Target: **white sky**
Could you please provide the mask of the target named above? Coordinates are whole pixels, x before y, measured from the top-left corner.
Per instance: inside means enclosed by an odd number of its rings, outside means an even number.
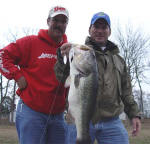
[[[47,25],[46,20],[48,15],[49,9],[53,6],[57,5],[61,5],[65,7],[69,10],[70,16],[69,22],[66,33],[70,42],[80,43],[84,43],[85,38],[88,34],[88,30],[90,23],[92,17],[94,13],[101,11],[105,12],[109,15],[111,20],[112,33],[113,35],[113,28],[117,25],[118,21],[122,26],[128,25],[126,24],[131,23],[133,27],[138,28],[136,27],[141,27],[145,33],[150,34],[150,4],[149,0],[1,0],[0,7],[0,45],[2,45],[6,38],[6,34],[8,33],[8,29],[20,28],[25,27],[36,28],[40,29],[41,28],[47,29]]]
[[[5,38],[3,33],[7,33],[8,29],[19,28],[23,27],[40,28],[47,28],[46,20],[48,15],[48,12],[51,7],[55,5],[61,5],[65,7],[69,10],[70,14],[70,18],[68,26],[66,32],[70,41],[78,43],[84,43],[84,39],[88,34],[88,30],[90,23],[91,18],[94,13],[101,11],[106,12],[110,16],[112,25],[112,34],[113,32],[113,28],[118,22],[122,25],[126,25],[130,22],[135,27],[142,27],[143,31],[150,32],[150,6],[149,8],[150,3],[149,0],[93,0],[1,0],[0,7],[0,42]]]

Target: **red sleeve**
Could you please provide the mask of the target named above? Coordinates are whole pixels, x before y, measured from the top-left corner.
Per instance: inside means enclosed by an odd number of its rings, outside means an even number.
[[[30,39],[29,37],[25,37],[23,38],[22,38],[18,40],[14,43],[12,43],[0,50],[0,71],[6,78],[11,79],[18,80],[22,75],[22,74],[19,67],[24,65],[28,58],[27,54],[29,54],[28,50],[30,49],[29,46],[30,48],[29,42],[30,44]]]

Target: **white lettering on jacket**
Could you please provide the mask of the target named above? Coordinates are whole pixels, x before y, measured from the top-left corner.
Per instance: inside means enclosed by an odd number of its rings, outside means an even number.
[[[57,59],[57,55],[51,54],[43,53],[38,57],[39,59],[44,58],[48,58],[52,59],[53,58]]]
[[[3,67],[2,54],[3,56],[4,51],[1,51],[0,54],[0,69],[5,73],[10,73],[8,69],[7,71],[7,69]]]

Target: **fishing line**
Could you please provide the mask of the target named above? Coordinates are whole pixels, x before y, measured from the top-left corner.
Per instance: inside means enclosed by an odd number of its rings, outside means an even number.
[[[62,79],[63,79],[64,75],[64,72],[67,66],[65,63],[65,67],[63,71],[63,75],[60,81],[60,82],[57,83],[59,83],[57,89],[56,88],[56,93],[55,92],[54,98],[52,103],[52,107],[51,105],[49,112],[49,115],[46,121],[47,121],[44,127],[43,133],[41,135],[40,140],[40,144],[42,144],[41,141],[42,143],[42,139],[44,135],[45,133],[46,135],[46,131],[48,124],[48,123],[50,119],[51,114],[50,114],[54,107],[55,102],[56,98],[56,95],[57,95],[60,88]],[[49,103],[50,105],[50,102]]]

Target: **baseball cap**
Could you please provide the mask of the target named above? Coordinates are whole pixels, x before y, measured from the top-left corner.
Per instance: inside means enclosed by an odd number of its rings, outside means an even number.
[[[99,13],[94,14],[91,20],[91,25],[95,23],[98,19],[102,19],[106,20],[106,21],[110,28],[111,24],[110,19],[108,15],[106,13],[102,12],[97,12]]]
[[[56,7],[53,7],[50,9],[48,17],[55,17],[55,16],[60,14],[65,15],[69,20],[69,13],[67,9],[63,7],[59,6],[54,6]]]

